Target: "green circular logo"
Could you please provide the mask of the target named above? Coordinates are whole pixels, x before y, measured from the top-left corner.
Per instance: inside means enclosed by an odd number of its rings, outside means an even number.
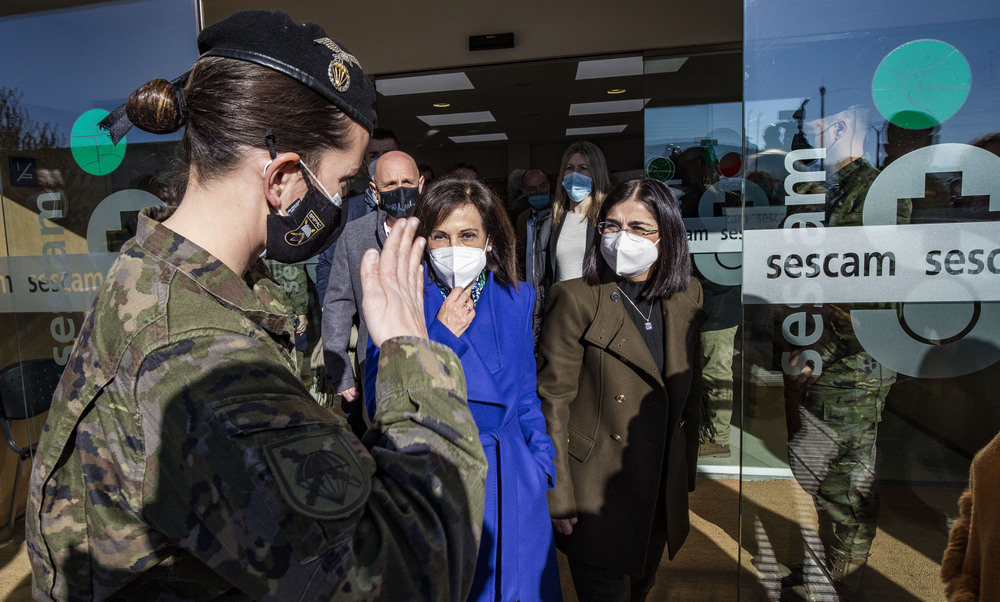
[[[663,157],[657,157],[648,162],[646,172],[648,177],[658,180],[662,182],[666,182],[674,178],[675,170],[675,166],[669,158]]]
[[[968,62],[958,49],[945,42],[937,40],[917,40],[902,45],[891,52],[881,61],[874,74],[872,85],[873,100],[880,113],[893,124],[908,129],[922,129],[932,127],[945,121],[959,111],[968,97],[971,87],[971,69]]]
[[[125,155],[127,138],[123,138],[118,145],[113,145],[109,133],[98,127],[98,123],[107,116],[109,112],[99,109],[93,109],[82,114],[75,122],[71,130],[70,145],[72,154],[77,164],[85,171],[93,175],[107,175],[119,167]]]

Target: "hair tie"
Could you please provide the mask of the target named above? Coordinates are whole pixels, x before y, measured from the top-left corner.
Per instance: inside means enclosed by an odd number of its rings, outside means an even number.
[[[106,117],[98,123],[98,127],[108,131],[113,144],[117,145],[134,125],[138,125],[144,129],[157,133],[169,133],[177,130],[186,123],[188,113],[186,107],[184,88],[190,75],[190,71],[169,82],[165,82],[169,85],[177,105],[177,118],[165,127],[161,124],[147,123],[134,124],[127,112],[127,108],[136,92],[134,92],[124,104],[116,108]]]
[[[177,129],[187,123],[188,113],[186,105],[186,98],[185,87],[187,78],[185,76],[183,84],[177,84],[178,80],[173,80],[170,84],[176,100],[179,119],[179,125]]]

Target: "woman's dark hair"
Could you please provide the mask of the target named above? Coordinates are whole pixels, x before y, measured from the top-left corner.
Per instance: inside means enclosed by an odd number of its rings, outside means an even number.
[[[326,150],[345,150],[349,148],[352,119],[332,103],[301,83],[272,69],[246,61],[219,57],[204,57],[195,63],[183,92],[163,80],[154,80],[133,92],[126,106],[129,118],[138,127],[157,133],[173,131],[186,124],[182,140],[182,158],[173,175],[173,193],[180,199],[191,171],[203,182],[209,181],[233,169],[249,149],[266,148],[265,139],[268,130],[273,130],[277,152],[297,152],[306,163]]]
[[[487,253],[487,269],[493,272],[494,282],[506,288],[517,287],[516,266],[515,234],[501,202],[489,188],[477,180],[452,177],[437,178],[424,189],[415,206],[414,214],[420,221],[417,232],[419,236],[428,237],[433,230],[456,209],[465,204],[472,204],[482,218],[485,234],[489,239],[492,250]]]
[[[596,223],[605,221],[610,210],[621,202],[633,200],[646,206],[655,218],[660,237],[658,245],[659,251],[657,259],[653,265],[646,291],[647,296],[667,298],[687,288],[692,271],[686,232],[679,205],[669,187],[659,181],[647,178],[638,178],[621,183],[612,189],[602,205]],[[583,276],[586,282],[592,286],[600,284],[602,273],[608,278],[613,275],[600,250],[602,237],[599,232],[593,238],[593,243],[584,261]]]

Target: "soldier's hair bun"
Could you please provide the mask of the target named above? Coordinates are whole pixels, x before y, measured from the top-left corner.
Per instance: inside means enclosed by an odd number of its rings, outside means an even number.
[[[126,101],[125,108],[128,119],[136,126],[146,131],[158,134],[170,133],[178,130],[186,123],[187,117],[183,88],[175,86],[170,82],[161,78],[157,78],[148,82],[132,93]]]

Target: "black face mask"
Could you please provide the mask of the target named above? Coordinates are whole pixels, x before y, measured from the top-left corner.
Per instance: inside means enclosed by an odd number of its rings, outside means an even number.
[[[283,263],[300,263],[326,250],[335,239],[334,234],[340,222],[341,202],[339,193],[330,197],[326,192],[314,186],[311,180],[315,178],[305,164],[300,162],[307,187],[305,195],[290,206],[286,215],[272,213],[267,216],[267,224],[266,257]]]
[[[416,201],[419,195],[419,188],[400,186],[390,191],[380,192],[382,209],[390,216],[396,219],[400,219],[408,217],[412,214]]]
[[[378,200],[375,196],[371,189],[366,187],[364,191],[364,197],[363,199],[370,212],[376,209],[378,205]]]

